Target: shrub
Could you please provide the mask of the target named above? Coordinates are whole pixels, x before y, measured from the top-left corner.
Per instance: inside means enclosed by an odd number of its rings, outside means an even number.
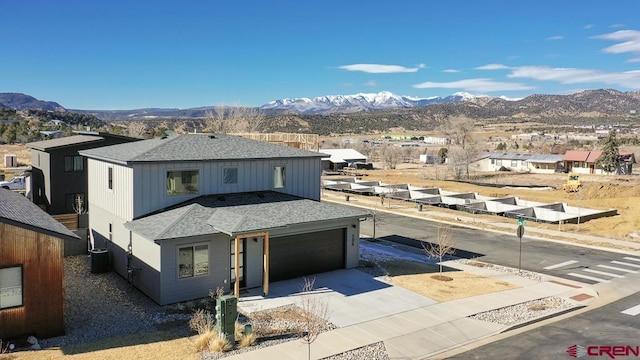
[[[224,352],[229,351],[233,348],[232,345],[226,338],[223,334],[217,334],[217,336],[211,338],[208,345],[210,351],[215,352]]]
[[[243,335],[238,344],[239,348],[244,348],[248,347],[252,345],[256,342],[257,338],[257,337],[254,333],[250,333],[252,334]]]
[[[218,332],[215,330],[211,330],[213,331],[209,331],[202,333],[199,334],[195,341],[195,346],[198,351],[203,351],[208,349],[212,340],[218,338],[219,336]]]
[[[201,309],[199,309],[194,312],[189,322],[189,327],[196,332],[201,335],[210,331],[215,330],[214,322],[209,311]]]

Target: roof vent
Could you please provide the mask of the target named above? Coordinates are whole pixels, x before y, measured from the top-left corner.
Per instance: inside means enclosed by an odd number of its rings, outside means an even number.
[[[214,135],[209,135],[210,140],[211,139],[215,139],[217,137]]]

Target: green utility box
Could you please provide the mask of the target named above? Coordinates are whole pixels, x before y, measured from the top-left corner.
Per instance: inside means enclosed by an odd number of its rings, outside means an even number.
[[[231,344],[235,344],[235,323],[238,316],[237,309],[237,298],[231,295],[223,296],[216,299],[216,327],[220,334],[224,334],[226,338]]]

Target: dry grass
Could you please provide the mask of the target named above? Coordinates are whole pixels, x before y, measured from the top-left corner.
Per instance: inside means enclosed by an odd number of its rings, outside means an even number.
[[[72,346],[61,349],[50,349],[35,351],[9,353],[15,360],[55,360],[59,359],[80,360],[92,360],[96,359],[107,360],[121,360],[126,359],[147,360],[170,359],[200,359],[200,353],[196,351],[193,342],[195,338],[177,338],[170,332],[155,332],[120,338],[108,339],[103,341]]]
[[[640,209],[640,176],[581,175],[582,189],[576,193],[567,193],[561,190],[535,190],[523,188],[495,188],[451,181],[436,180],[436,168],[430,165],[426,166],[419,164],[403,164],[402,168],[394,170],[363,170],[366,180],[377,180],[391,184],[409,183],[421,187],[436,187],[451,191],[464,192],[476,192],[481,195],[494,197],[517,196],[523,199],[548,203],[563,202],[571,206],[604,210],[609,209],[617,209],[619,216],[596,219],[578,225],[574,224],[557,225],[528,222],[527,227],[557,230],[567,233],[567,240],[577,241],[570,234],[577,233],[636,242],[640,242]],[[476,181],[509,185],[517,184],[538,185],[545,185],[561,189],[567,174],[526,174],[494,172],[490,173],[476,174]],[[438,213],[443,213],[472,216],[458,211],[428,206],[425,211],[430,217],[438,218]],[[490,215],[474,215],[478,219],[484,219],[494,223],[514,223],[514,220]],[[398,210],[404,208],[413,209],[414,205],[392,199],[392,208]],[[442,165],[439,171],[441,179],[445,172]],[[442,219],[448,219],[445,215]]]
[[[239,341],[238,343],[238,347],[241,348],[245,348],[251,346],[256,342],[257,338],[256,334],[250,333],[252,334],[243,335]]]
[[[225,336],[222,336],[215,331],[215,335],[211,338],[208,344],[208,350],[212,352],[216,352],[220,353],[229,351],[233,349],[233,346]]]
[[[445,268],[443,275],[452,279],[451,281],[443,281],[433,277],[433,275],[438,273],[438,265],[402,260],[383,261],[379,264],[389,275],[393,284],[407,289],[440,302],[442,302],[516,288],[519,287],[507,282],[484,277],[479,275],[468,272],[454,270]]]

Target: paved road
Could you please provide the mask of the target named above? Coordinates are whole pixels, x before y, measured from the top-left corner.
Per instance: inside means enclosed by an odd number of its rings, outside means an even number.
[[[615,350],[625,352],[629,350],[626,346],[630,346],[632,351],[639,351],[640,341],[638,335],[640,328],[640,292],[620,300],[582,314],[503,339],[463,353],[447,358],[454,359],[572,359],[566,352],[569,346],[578,345],[591,354],[598,353],[600,358],[609,359],[607,346],[623,346]],[[628,357],[614,355],[615,358],[636,358],[635,353]],[[585,356],[584,359],[596,357]]]
[[[589,284],[604,283],[625,278],[640,271],[640,258],[619,253],[599,250],[559,243],[528,238],[525,232],[522,242],[521,268],[527,270],[564,278]],[[452,236],[455,241],[456,256],[461,257],[477,258],[481,261],[511,267],[518,268],[520,256],[520,243],[515,233],[510,235],[455,226],[452,226]],[[381,221],[377,221],[376,230],[376,238],[412,242],[418,240],[436,242],[438,223],[426,220],[392,214],[384,214]],[[362,232],[364,236],[371,236],[373,228],[373,221],[367,221],[362,224]]]

